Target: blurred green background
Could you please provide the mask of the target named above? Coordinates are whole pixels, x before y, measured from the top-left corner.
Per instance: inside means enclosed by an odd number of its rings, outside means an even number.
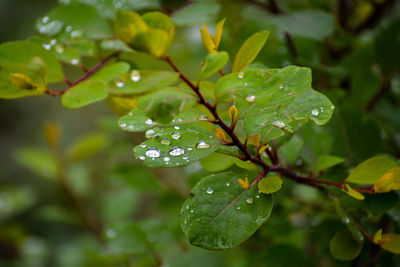
[[[0,101],[0,266],[289,266],[400,266],[400,261],[397,256],[378,250],[373,244],[366,244],[359,258],[352,263],[334,260],[329,252],[329,241],[336,231],[346,228],[333,213],[326,196],[308,187],[296,185],[286,179],[283,189],[276,196],[277,201],[271,217],[255,235],[238,248],[215,252],[191,247],[179,226],[179,216],[181,205],[195,183],[209,173],[197,163],[181,169],[148,169],[132,157],[132,147],[144,139],[140,134],[126,135],[117,126],[116,117],[104,101],[78,109],[64,109],[58,97],[44,96]],[[376,154],[386,153],[398,158],[400,154],[400,18],[399,1],[386,0],[291,0],[277,1],[280,10],[264,8],[270,1],[160,1],[128,0],[124,1],[86,0],[81,2],[93,4],[106,14],[113,14],[116,7],[143,12],[150,10],[161,10],[170,13],[177,26],[177,35],[169,54],[190,77],[194,78],[206,51],[202,46],[198,28],[204,21],[214,33],[216,22],[226,17],[226,25],[220,47],[233,55],[248,36],[259,30],[265,29],[271,31],[270,39],[255,63],[270,67],[281,67],[293,64],[310,67],[313,72],[313,88],[326,94],[337,107],[332,121],[325,127],[305,126],[298,135],[301,143],[292,161],[294,166],[301,170],[311,165],[319,156],[328,154],[345,157],[347,162],[326,173],[325,178],[340,182],[356,164]],[[36,34],[34,25],[58,3],[50,0],[0,0],[0,43],[28,38]],[[361,221],[369,219],[365,226],[372,233],[377,230],[375,224],[388,224],[392,231],[400,233],[400,209],[398,193],[382,194],[380,199],[370,195],[363,204],[344,195],[341,200],[353,215]],[[57,126],[61,133],[62,156],[75,158],[64,169],[64,174],[57,173],[55,161],[47,146],[43,129]],[[169,69],[164,63],[143,59],[131,63],[156,69]],[[65,71],[70,80],[75,80],[82,75],[81,69],[65,64]],[[97,59],[83,58],[85,66],[96,65]]]

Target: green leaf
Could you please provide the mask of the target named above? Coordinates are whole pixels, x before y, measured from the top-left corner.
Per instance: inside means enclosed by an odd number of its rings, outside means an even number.
[[[288,163],[293,163],[297,158],[304,144],[303,140],[298,136],[294,135],[287,143],[280,147],[279,148],[279,155],[283,157]]]
[[[365,198],[361,193],[357,191],[352,188],[347,184],[344,184],[346,188],[347,189],[342,189],[342,191],[343,191],[347,194],[355,199],[360,200],[364,200]]]
[[[110,144],[110,140],[106,134],[100,133],[92,133],[81,137],[73,142],[66,152],[69,159],[73,161],[81,161],[92,157],[100,152],[106,148]]]
[[[44,92],[46,88],[47,84],[47,73],[46,66],[44,62],[40,57],[35,56],[31,58],[31,60],[27,63],[26,70],[27,68],[27,73],[30,79],[32,80],[33,84],[37,85],[39,91]]]
[[[145,22],[149,27],[164,30],[168,35],[168,40],[166,45],[166,49],[168,49],[171,45],[173,41],[175,32],[175,26],[172,20],[166,15],[160,12],[156,11],[157,12],[149,12],[145,13],[142,17]]]
[[[57,166],[55,161],[49,151],[35,148],[24,148],[16,150],[14,156],[18,163],[27,168],[34,173],[42,177],[53,180],[56,180],[57,170]]]
[[[120,40],[115,40],[111,39],[111,40],[106,39],[106,40],[101,41],[100,47],[105,50],[110,50],[115,51],[120,50],[126,52],[132,52],[133,50],[122,41]]]
[[[391,252],[396,254],[400,254],[400,236],[399,234],[391,233],[385,233],[387,234],[383,234],[382,238],[383,244],[380,246],[384,249]]]
[[[210,21],[214,21],[217,16],[221,6],[217,3],[205,1],[198,2],[194,2],[191,4],[179,9],[174,12],[174,16],[172,18],[175,24],[181,26],[186,26],[190,25],[192,26],[196,26],[202,23]]]
[[[340,260],[346,261],[350,261],[356,258],[360,253],[363,246],[363,242],[358,242],[356,241],[348,230],[344,230],[335,234],[335,235],[331,240],[329,244],[330,251],[333,257]]]
[[[135,108],[122,117],[118,120],[118,124],[123,130],[127,131],[136,132],[140,132],[145,131],[154,127],[157,126],[157,123],[153,122],[145,113],[142,109]]]
[[[136,157],[144,161],[144,164],[153,167],[180,167],[188,165],[193,162],[209,155],[215,151],[220,143],[219,140],[214,137],[214,133],[207,129],[193,125],[187,125],[164,128],[154,128],[147,131],[146,136],[149,140],[134,148],[134,152]]]
[[[146,24],[138,13],[131,11],[117,10],[115,15],[114,26],[114,30],[116,37],[126,43],[130,43],[135,36],[140,33],[146,32],[148,28]]]
[[[320,156],[314,166],[313,169],[314,172],[320,172],[320,171],[328,169],[345,161],[344,160],[344,159],[340,157],[329,155],[323,155],[325,156]]]
[[[398,167],[398,164],[393,160],[385,156],[376,156],[369,159],[359,164],[349,175],[345,181],[358,184],[373,184],[388,170],[392,168]]]
[[[203,168],[210,172],[219,172],[227,169],[233,165],[235,161],[236,158],[231,156],[216,152],[215,152],[210,155],[206,157],[201,159],[200,162]]]
[[[192,245],[208,249],[227,249],[238,245],[250,237],[268,218],[272,210],[273,204],[272,197],[264,194],[257,194],[257,188],[253,187],[247,190],[243,190],[239,185],[237,181],[238,177],[235,173],[227,172],[215,174],[205,177],[193,188],[190,196],[184,203],[181,210],[181,226]]]
[[[258,187],[261,192],[265,194],[271,194],[276,192],[280,190],[282,186],[283,181],[282,180],[279,176],[270,176],[260,180],[258,183]]]
[[[62,23],[64,27],[72,27],[71,36],[76,36],[80,31],[80,34],[87,38],[98,39],[106,38],[112,36],[112,30],[108,22],[103,18],[99,14],[95,8],[89,5],[84,4],[74,1],[67,5],[60,5],[45,15],[44,19],[36,26],[40,34],[41,33],[50,35],[57,34],[58,27],[55,28],[46,26],[54,21]],[[51,29],[51,33],[47,30],[43,32],[43,27],[47,27]]]
[[[119,77],[114,79],[114,83],[113,87],[109,89],[109,92],[114,94],[133,95],[141,94],[150,91],[173,84],[178,80],[179,76],[177,73],[168,71],[162,71],[140,70],[141,71],[134,70],[135,74],[133,78],[131,76],[133,75],[126,73],[122,73]]]
[[[138,107],[145,111],[146,115],[155,121],[162,123],[168,123],[186,107],[193,106],[196,102],[196,97],[191,93],[186,92],[181,88],[169,87],[165,87],[145,95],[139,97],[138,102]]]
[[[124,73],[128,71],[130,67],[128,63],[124,62],[117,62],[105,66],[103,67],[89,78],[92,80],[95,80],[103,82],[107,82],[118,76],[119,74]]]
[[[107,97],[107,93],[105,91],[105,83],[95,80],[86,80],[81,82],[74,86],[64,93],[61,99],[63,106],[69,108],[77,108],[99,101],[104,99]]]
[[[233,73],[242,71],[246,69],[253,61],[259,53],[264,46],[266,42],[269,35],[269,31],[261,31],[254,34],[247,39],[242,45],[235,57],[233,64],[232,71]]]
[[[310,69],[291,66],[281,69],[249,69],[238,74],[234,74],[226,75],[217,82],[216,92],[217,98],[221,101],[235,101],[239,110],[249,110],[241,116],[244,121],[244,130],[247,135],[251,136],[259,133],[265,142],[277,138],[286,134],[294,132],[309,121],[311,121],[318,125],[326,124],[330,119],[332,115],[334,107],[327,97],[311,89],[311,73]]]
[[[154,56],[159,57],[165,54],[168,48],[169,36],[167,32],[161,29],[153,28],[149,28],[147,32],[137,34],[132,41],[131,44],[137,50],[149,53]]]
[[[42,59],[46,66],[47,70],[47,82],[56,82],[63,81],[64,76],[61,65],[57,60],[53,53],[50,52],[43,48],[41,45],[34,42],[26,41],[15,41],[13,42],[4,43],[0,45],[0,73],[7,72],[23,72],[26,65],[31,61],[33,57],[38,57]]]
[[[272,21],[280,28],[287,31],[291,34],[309,38],[316,40],[322,40],[328,36],[333,32],[335,25],[334,19],[331,14],[325,12],[314,10],[308,10],[284,15],[275,16]]]
[[[223,51],[216,53],[208,54],[205,59],[204,63],[201,68],[198,76],[199,80],[203,80],[218,72],[220,70],[226,65],[229,60],[229,56],[227,52]]]

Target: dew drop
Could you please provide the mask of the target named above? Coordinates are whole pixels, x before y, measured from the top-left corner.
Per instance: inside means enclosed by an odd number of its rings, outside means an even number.
[[[226,185],[228,188],[230,186],[230,182],[227,182]]]
[[[211,145],[203,141],[199,141],[201,142],[197,143],[196,148],[198,149],[209,148],[210,146]]]
[[[182,159],[184,160],[188,160],[188,156],[183,156]]]
[[[67,26],[65,30],[67,32],[71,32],[73,28],[71,27],[73,26]]]
[[[124,128],[128,125],[126,123],[120,123],[120,127]]]
[[[207,121],[208,120],[208,116],[202,114],[202,115],[199,116],[198,120],[203,121]]]
[[[49,17],[45,16],[47,17],[43,17],[42,19],[42,23],[46,23],[49,22],[50,18],[49,20]]]
[[[244,86],[248,86],[248,83],[246,82],[245,81]]]
[[[132,70],[130,75],[131,79],[133,82],[137,82],[140,81],[141,77],[139,71],[137,70]]]
[[[145,137],[148,138],[154,138],[156,135],[154,130],[152,129],[150,129],[145,132]]]
[[[170,145],[171,143],[171,141],[170,140],[166,138],[162,138],[160,141],[161,144],[166,145]]]
[[[187,150],[189,151],[191,151],[195,148],[191,147],[188,147]]]
[[[244,72],[239,72],[238,74],[238,78],[241,79],[244,77]]]
[[[145,157],[144,156],[140,156],[139,159],[141,160],[145,160]]]
[[[194,213],[194,210],[192,209],[191,208],[190,213]]]
[[[181,128],[178,126],[174,126],[174,129],[179,130]]]
[[[80,60],[78,59],[72,59],[71,62],[72,65],[76,65],[79,64]]]
[[[151,119],[147,119],[145,122],[146,125],[152,125],[154,123]]]
[[[256,195],[257,200],[259,197],[260,199],[260,195]]]
[[[257,99],[256,98],[254,95],[248,95],[246,98],[247,101],[249,102],[253,102]]]
[[[319,111],[317,109],[313,109],[312,112],[311,112],[313,116],[318,116],[319,115]]]
[[[72,31],[70,35],[72,39],[73,38],[78,38],[82,37],[83,33],[83,32],[79,30],[76,30]]]
[[[189,209],[189,205],[186,205],[185,208],[188,209]]]
[[[175,140],[179,140],[181,136],[180,133],[176,132],[173,132],[171,135],[171,137]]]
[[[248,197],[246,200],[246,201],[248,204],[252,204],[253,202],[253,198],[252,197]]]
[[[279,89],[281,90],[285,87],[282,86],[280,86]]]
[[[140,146],[142,148],[146,148],[147,146],[145,143],[141,143]]]
[[[210,187],[208,187],[206,191],[206,193],[210,195],[214,193],[214,190]]]
[[[170,160],[170,158],[168,157],[164,157],[163,160],[163,162],[168,163]]]
[[[147,157],[156,158],[160,157],[160,151],[154,148],[151,148],[147,150],[145,154],[146,154]]]
[[[174,147],[173,149],[169,151],[169,155],[174,156],[180,156],[184,154],[185,153],[183,148],[181,147]]]
[[[239,206],[235,209],[240,210],[242,208]]]
[[[46,50],[50,50],[52,48],[51,44],[49,44],[43,43],[42,45]]]
[[[111,239],[113,239],[117,237],[117,232],[113,229],[111,228],[106,231],[106,236]]]
[[[64,47],[61,45],[59,44],[55,46],[55,49],[57,53],[62,54],[64,51]]]
[[[286,126],[284,122],[278,120],[273,122],[272,121],[272,125],[279,128],[284,128]]]

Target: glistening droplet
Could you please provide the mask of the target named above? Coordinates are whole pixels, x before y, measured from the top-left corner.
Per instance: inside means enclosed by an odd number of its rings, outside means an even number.
[[[214,193],[214,190],[210,187],[208,187],[206,191],[206,193],[210,195]]]
[[[160,151],[154,148],[151,148],[147,150],[145,154],[146,154],[147,157],[156,158],[160,157]]]
[[[248,95],[246,98],[247,101],[249,102],[253,102],[257,99],[256,98],[254,95]]]
[[[210,144],[209,144],[204,141],[199,141],[201,142],[197,143],[196,148],[199,149],[209,148],[210,146]]]
[[[130,75],[131,79],[133,82],[137,82],[140,81],[141,77],[139,71],[137,70],[132,70]]]
[[[173,149],[169,151],[169,155],[174,156],[179,156],[184,154],[185,152],[183,148],[181,147],[174,147]]]

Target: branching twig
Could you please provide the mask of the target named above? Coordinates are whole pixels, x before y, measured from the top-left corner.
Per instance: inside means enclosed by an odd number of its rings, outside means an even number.
[[[69,86],[69,87],[63,90],[59,91],[52,91],[48,89],[44,92],[52,96],[56,96],[61,95],[63,94],[74,86],[88,79],[89,78],[96,72],[103,67],[104,63],[105,64],[111,59],[118,56],[121,52],[122,51],[118,50],[105,58],[95,66],[89,70],[80,78],[74,82],[72,83],[66,80],[65,81]]]

